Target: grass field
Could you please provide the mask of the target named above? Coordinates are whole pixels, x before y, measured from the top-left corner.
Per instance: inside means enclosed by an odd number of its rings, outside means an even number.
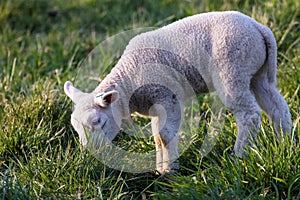
[[[0,5],[0,166],[0,199],[7,199],[82,199],[238,199],[300,199],[300,148],[299,144],[300,128],[300,97],[300,2],[295,0],[234,0],[214,1],[171,0],[151,1],[127,0],[123,1],[105,0],[101,1],[81,0],[76,1],[16,0],[1,0]],[[72,128],[70,122],[70,115],[72,111],[72,104],[63,91],[63,83],[67,80],[74,80],[76,69],[83,58],[100,42],[106,38],[119,32],[139,27],[162,26],[189,15],[216,10],[237,10],[255,18],[272,29],[278,44],[278,86],[288,103],[293,119],[292,135],[296,138],[294,143],[288,136],[281,141],[276,138],[272,127],[265,116],[255,145],[248,152],[249,156],[241,160],[232,154],[233,147],[236,136],[236,123],[230,112],[226,117],[225,127],[214,148],[203,160],[198,154],[205,135],[205,125],[198,131],[197,136],[190,147],[179,159],[181,168],[174,174],[160,177],[152,173],[136,174],[127,173],[108,168],[80,146],[77,134]],[[210,105],[204,101],[200,112],[206,112]],[[154,142],[149,141],[149,147]]]

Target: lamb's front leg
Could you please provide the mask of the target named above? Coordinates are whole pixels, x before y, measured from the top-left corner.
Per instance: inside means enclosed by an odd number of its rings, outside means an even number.
[[[152,120],[151,124],[152,128],[152,132],[154,136],[155,145],[156,149],[156,170],[160,173],[164,172],[163,171],[163,155],[162,144],[162,140],[160,136],[159,129],[159,122],[158,117],[153,117]]]
[[[161,133],[161,137],[163,142],[163,173],[170,173],[175,169],[177,164],[176,161],[179,157],[178,148],[178,134],[180,133],[174,132],[166,132],[162,131]]]
[[[152,120],[152,131],[153,131],[156,148],[156,167],[157,171],[161,174],[170,173],[176,164],[175,163],[176,159],[179,157],[178,150],[178,137],[180,124],[180,120],[175,122],[172,119],[172,122],[168,121],[164,124],[161,122],[166,120],[160,120],[159,117],[153,117]],[[164,127],[160,129],[159,127]]]

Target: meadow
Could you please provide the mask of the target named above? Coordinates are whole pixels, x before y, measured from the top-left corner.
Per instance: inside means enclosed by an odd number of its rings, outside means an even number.
[[[300,2],[293,0],[225,0],[221,1],[211,0],[168,0],[154,1],[126,0],[122,1],[112,0],[95,1],[89,0],[66,1],[28,0],[1,0],[0,5],[0,178],[0,199],[7,199],[300,199],[300,108]],[[80,146],[78,135],[71,126],[70,117],[72,110],[72,103],[63,92],[63,85],[66,80],[75,80],[76,70],[82,61],[95,46],[108,37],[123,31],[141,27],[160,27],[184,17],[198,13],[220,10],[235,10],[243,12],[270,27],[274,34],[278,45],[278,87],[289,105],[293,121],[292,133],[293,139],[285,136],[281,141],[275,136],[275,132],[267,117],[263,114],[263,122],[253,147],[248,150],[248,156],[242,159],[233,155],[233,147],[237,132],[236,121],[229,111],[226,116],[225,125],[216,145],[208,155],[202,158],[198,154],[205,136],[208,119],[204,119],[190,146],[179,159],[180,169],[173,174],[162,177],[152,173],[132,174],[109,168]],[[145,151],[153,149],[153,141],[136,141],[135,150]],[[209,118],[210,103],[200,96],[202,102],[200,112],[207,113],[204,117]],[[114,143],[121,144],[130,144],[132,138],[122,135]]]

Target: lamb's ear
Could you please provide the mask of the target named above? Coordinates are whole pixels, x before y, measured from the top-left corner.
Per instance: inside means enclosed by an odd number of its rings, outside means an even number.
[[[110,91],[101,93],[95,95],[95,103],[100,106],[105,108],[118,99],[119,94],[118,91],[114,90]]]
[[[71,82],[70,81],[66,81],[64,85],[64,91],[68,97],[70,97],[73,102],[75,103],[77,94],[82,93],[79,89],[75,88]]]

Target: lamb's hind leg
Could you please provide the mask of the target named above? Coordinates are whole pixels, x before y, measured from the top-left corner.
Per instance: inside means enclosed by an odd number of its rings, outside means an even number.
[[[235,144],[234,149],[235,153],[238,157],[242,157],[245,153],[243,148],[249,145],[249,138],[256,138],[256,132],[259,128],[261,120],[260,108],[256,101],[254,94],[250,90],[250,85],[251,75],[245,74],[241,74],[237,72],[231,72],[230,77],[228,77],[228,73],[226,72],[217,72],[215,75],[214,86],[223,104],[231,110],[235,116],[238,127],[238,135]]]
[[[240,101],[244,102],[240,104],[236,103],[237,107],[232,109],[233,112],[236,117],[237,124],[238,126],[238,135],[235,144],[234,148],[235,154],[239,157],[241,157],[245,155],[244,151],[247,146],[251,145],[249,141],[250,139],[254,140],[255,139],[257,134],[256,133],[260,127],[261,121],[260,107],[257,105],[254,96],[249,92],[244,92],[245,96],[241,97]]]
[[[290,133],[290,129],[292,125],[291,116],[288,106],[286,102],[279,92],[274,84],[269,83],[269,82],[266,75],[257,75],[252,79],[251,83],[251,87],[260,106],[266,113],[270,119],[274,124],[275,130],[278,136],[280,137],[281,128],[284,133]]]

